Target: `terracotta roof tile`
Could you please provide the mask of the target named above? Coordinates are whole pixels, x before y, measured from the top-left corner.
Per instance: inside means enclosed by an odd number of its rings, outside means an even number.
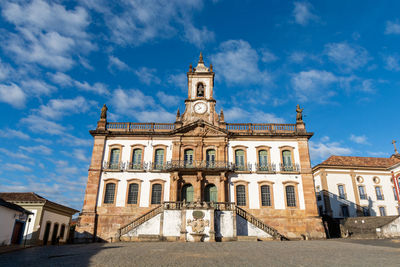
[[[7,201],[13,201],[32,202],[42,202],[40,203],[46,202],[46,199],[32,192],[1,192],[0,195],[0,197]]]
[[[317,166],[323,165],[326,166],[333,166],[356,167],[370,167],[387,168],[394,165],[395,164],[400,162],[400,160],[395,158],[387,158],[367,157],[345,156],[332,156],[318,165]]]

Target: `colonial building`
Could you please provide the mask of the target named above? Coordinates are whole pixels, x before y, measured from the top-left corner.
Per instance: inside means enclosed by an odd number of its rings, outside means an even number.
[[[340,218],[362,216],[392,216],[400,214],[399,190],[400,170],[400,155],[395,147],[395,153],[389,158],[363,157],[339,156],[332,156],[327,159],[313,168],[315,188],[319,213],[335,218]]]
[[[107,241],[127,237],[131,240],[145,236],[174,240],[196,240],[197,235],[202,235],[204,241],[225,240],[234,240],[241,236],[252,236],[268,238],[299,238],[303,237],[324,238],[324,229],[317,211],[311,166],[309,156],[308,140],[314,134],[307,132],[301,115],[302,111],[298,106],[296,124],[238,123],[226,123],[222,109],[217,113],[214,95],[214,74],[212,66],[206,67],[201,56],[195,69],[190,65],[187,75],[188,93],[183,114],[178,110],[175,123],[124,123],[107,121],[107,106],[103,107],[96,129],[89,132],[95,139],[83,207],[76,230],[79,238],[100,238]],[[197,225],[203,225],[198,230]]]
[[[79,211],[48,200],[32,192],[20,192],[16,193],[12,192],[5,192],[0,194],[0,197],[8,202],[19,205],[30,213],[29,214],[25,224],[24,223],[20,238],[19,240],[24,242],[24,244],[33,245],[45,245],[50,243],[54,244],[59,243],[65,243],[67,240],[72,216]]]

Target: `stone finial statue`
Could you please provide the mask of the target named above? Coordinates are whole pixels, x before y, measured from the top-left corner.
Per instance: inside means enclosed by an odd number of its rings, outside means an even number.
[[[193,67],[191,63],[189,66],[189,72],[193,72]]]
[[[107,112],[108,108],[107,108],[106,104],[104,104],[101,110],[100,120],[101,119],[107,119]]]
[[[303,121],[302,116],[303,109],[302,107],[301,109],[299,104],[297,104],[296,111],[297,112],[296,119],[297,122],[301,122]]]
[[[180,121],[180,112],[179,108],[178,108],[176,116],[176,121]]]
[[[201,63],[204,63],[203,58],[202,52],[200,52],[199,61],[197,62]]]
[[[214,65],[210,64],[210,72],[213,72],[213,66]]]
[[[224,116],[223,109],[221,109],[220,116],[219,115],[220,119],[220,122],[224,122]]]

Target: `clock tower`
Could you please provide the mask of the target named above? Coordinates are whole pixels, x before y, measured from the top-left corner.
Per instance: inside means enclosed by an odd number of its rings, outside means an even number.
[[[182,124],[185,125],[201,119],[214,125],[218,126],[221,121],[215,110],[216,101],[213,97],[214,77],[214,73],[211,64],[209,68],[207,68],[204,63],[202,53],[200,53],[199,61],[195,68],[191,64],[187,73],[188,83],[188,97],[185,101],[185,110],[182,116],[183,117],[177,116],[177,120],[181,120]]]

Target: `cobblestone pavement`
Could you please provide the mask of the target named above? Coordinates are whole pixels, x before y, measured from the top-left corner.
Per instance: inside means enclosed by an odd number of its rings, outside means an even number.
[[[400,266],[400,243],[387,240],[328,240],[326,241],[305,241],[237,242],[215,243],[182,243],[152,242],[130,243],[89,244],[37,247],[0,255],[0,266],[137,266],[238,266],[308,266],[312,265],[323,266]]]

